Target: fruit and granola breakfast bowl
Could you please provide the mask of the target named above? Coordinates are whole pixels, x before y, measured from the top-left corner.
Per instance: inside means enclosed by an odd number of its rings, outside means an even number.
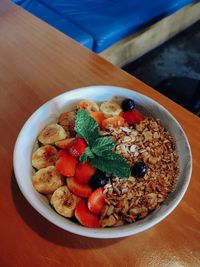
[[[191,174],[191,151],[186,137],[180,126],[168,111],[151,99],[128,89],[106,86],[92,86],[67,92],[51,100],[38,109],[29,119],[21,130],[15,146],[14,157],[14,167],[17,181],[22,192],[31,205],[41,214],[51,222],[64,229],[77,234],[90,237],[105,238],[123,237],[143,231],[154,225],[171,213],[181,200],[188,186]]]

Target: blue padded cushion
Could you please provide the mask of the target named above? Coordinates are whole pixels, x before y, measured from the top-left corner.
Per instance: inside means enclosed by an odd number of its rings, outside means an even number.
[[[74,24],[72,23],[62,16],[61,16],[42,4],[36,0],[12,0],[17,4],[18,4],[25,9],[34,15],[38,17],[57,29],[74,39],[88,48],[91,49],[93,48],[93,37],[83,30]]]
[[[149,25],[176,11],[189,3],[194,2],[193,0],[151,0],[90,0],[38,0],[59,14],[66,18],[86,31],[94,37],[94,51],[100,52],[114,43],[119,40],[141,29],[145,26]]]
[[[154,23],[178,10],[188,4],[197,1],[191,0],[138,0],[36,0],[39,2],[69,21],[91,35],[94,39],[93,50],[98,53],[125,37],[136,32],[141,29]],[[13,0],[17,2],[21,0]]]

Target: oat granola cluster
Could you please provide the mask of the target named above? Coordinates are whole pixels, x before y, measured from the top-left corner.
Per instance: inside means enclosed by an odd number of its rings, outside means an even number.
[[[146,118],[134,127],[122,127],[118,128],[110,127],[100,133],[103,136],[111,136],[116,142],[115,151],[123,156],[130,165],[141,160],[148,166],[147,172],[143,178],[138,179],[134,177],[130,177],[129,179],[120,179],[116,177],[111,178],[109,182],[104,187],[104,192],[106,195],[106,204],[102,210],[101,219],[101,223],[102,227],[123,225],[127,223],[131,223],[146,216],[150,212],[158,208],[167,197],[172,190],[179,172],[178,163],[178,158],[175,151],[175,143],[172,137],[160,123],[159,120],[152,118]]]

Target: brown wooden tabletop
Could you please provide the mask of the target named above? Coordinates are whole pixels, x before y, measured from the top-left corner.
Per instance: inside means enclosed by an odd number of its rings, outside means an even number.
[[[50,267],[67,266],[172,266],[200,266],[200,167],[199,163],[200,157],[200,119],[138,80],[86,49],[72,40],[8,1],[0,0],[0,141],[0,209],[1,213],[0,220],[0,266],[4,267],[15,266],[46,266]],[[133,89],[146,95],[157,101],[171,112],[181,124],[187,135],[192,149],[193,159],[193,171],[190,185],[182,201],[172,214],[159,224],[144,232],[130,237],[112,240],[87,238],[75,235],[60,229],[49,222],[36,212],[28,203],[19,190],[13,171],[13,150],[16,138],[23,124],[34,111],[46,101],[63,92],[88,85],[113,85]]]

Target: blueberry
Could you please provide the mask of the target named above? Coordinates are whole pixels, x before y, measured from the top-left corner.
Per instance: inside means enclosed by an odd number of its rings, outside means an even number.
[[[137,162],[132,166],[131,171],[132,176],[136,177],[137,178],[143,178],[145,174],[147,171],[147,167],[145,163],[140,161],[141,162]]]
[[[135,102],[131,99],[124,99],[121,105],[121,106],[123,110],[123,111],[128,112],[126,111],[130,111],[134,109],[135,109]]]
[[[103,186],[107,183],[109,178],[105,176],[107,175],[103,172],[99,170],[96,170],[95,174],[92,176],[89,182],[90,185],[94,190],[98,188],[98,187],[102,187]]]
[[[74,216],[70,218],[70,222],[71,221],[75,223],[79,223],[79,222],[75,216]]]

